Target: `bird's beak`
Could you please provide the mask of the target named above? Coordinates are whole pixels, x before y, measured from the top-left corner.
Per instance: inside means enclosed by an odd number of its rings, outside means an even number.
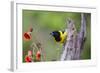
[[[52,33],[49,34],[52,35]]]

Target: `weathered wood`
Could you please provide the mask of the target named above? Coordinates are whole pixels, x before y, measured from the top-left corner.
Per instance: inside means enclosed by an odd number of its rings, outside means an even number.
[[[67,24],[68,24],[68,28],[66,32],[68,33],[67,39],[66,40],[63,46],[63,52],[62,52],[60,60],[62,61],[67,60],[79,60],[80,58],[81,53],[84,43],[84,41],[86,37],[86,21],[85,14],[83,13],[81,13],[81,26],[80,31],[78,34],[75,27],[74,21],[70,19],[68,19]]]

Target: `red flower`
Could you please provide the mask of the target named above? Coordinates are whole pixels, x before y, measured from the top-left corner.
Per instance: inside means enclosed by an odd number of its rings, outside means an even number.
[[[27,55],[25,58],[25,62],[32,62],[32,57]]]
[[[32,51],[30,50],[29,49],[28,53],[25,58],[25,62],[32,62]]]
[[[36,56],[36,60],[39,61],[40,61],[41,57],[41,55],[40,51],[37,51]]]
[[[31,32],[25,32],[24,35],[24,40],[28,40],[26,41],[31,40]]]
[[[32,37],[31,34],[33,30],[33,28],[30,28],[29,31],[24,33],[24,40],[28,40],[26,41],[31,40]]]

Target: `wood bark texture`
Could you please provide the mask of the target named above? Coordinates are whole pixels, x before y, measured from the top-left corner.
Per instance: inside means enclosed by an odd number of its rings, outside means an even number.
[[[63,49],[60,60],[62,61],[67,60],[79,60],[81,55],[81,50],[82,52],[83,47],[86,37],[86,18],[84,13],[81,13],[81,25],[79,33],[76,31],[76,28],[73,20],[69,19],[67,21],[68,27],[66,31],[68,34],[68,35],[64,44],[63,45]]]

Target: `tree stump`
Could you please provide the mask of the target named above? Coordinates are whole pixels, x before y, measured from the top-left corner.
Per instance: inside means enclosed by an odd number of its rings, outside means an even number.
[[[68,33],[67,39],[66,40],[63,46],[63,52],[62,52],[60,60],[62,61],[67,60],[79,60],[81,55],[81,52],[83,48],[84,43],[86,36],[86,21],[85,14],[83,13],[81,13],[81,25],[79,33],[77,33],[75,26],[74,21],[70,19],[68,19],[67,24],[68,24],[68,28],[66,32]]]

